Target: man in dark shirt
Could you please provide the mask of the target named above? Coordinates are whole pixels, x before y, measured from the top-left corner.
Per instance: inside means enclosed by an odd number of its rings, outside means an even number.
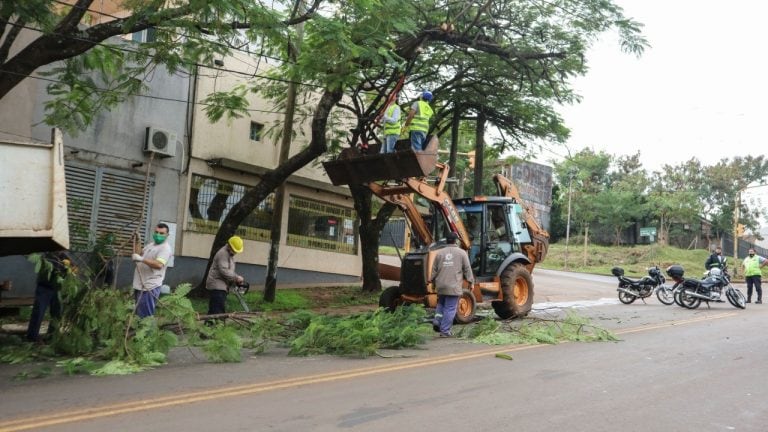
[[[37,277],[37,282],[34,301],[26,335],[26,339],[31,342],[40,342],[39,331],[47,309],[50,305],[51,323],[48,328],[48,334],[52,333],[53,324],[61,318],[61,304],[59,298],[59,291],[63,280],[72,269],[71,258],[65,251],[48,252],[43,255],[41,265]]]

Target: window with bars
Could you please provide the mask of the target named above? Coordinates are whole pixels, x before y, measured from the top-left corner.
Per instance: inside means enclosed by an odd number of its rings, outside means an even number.
[[[187,230],[207,234],[216,234],[222,222],[231,209],[244,195],[251,188],[244,185],[193,174],[188,211]],[[274,194],[270,194],[243,222],[235,233],[245,239],[260,241],[270,241],[270,233],[273,208]]]
[[[358,233],[357,218],[353,209],[291,195],[289,202],[289,214],[288,218],[287,241],[288,245],[348,254],[357,254],[357,243]]]

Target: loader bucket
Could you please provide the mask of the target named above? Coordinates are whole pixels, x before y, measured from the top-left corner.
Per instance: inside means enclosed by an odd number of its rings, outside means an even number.
[[[382,154],[378,153],[368,154],[362,154],[354,148],[347,148],[340,153],[337,159],[322,163],[333,185],[362,184],[382,180],[398,180],[410,177],[421,177],[429,175],[435,168],[437,160],[437,152],[440,140],[435,136],[430,136],[426,150],[417,153],[411,149],[409,142],[398,142],[398,149],[405,148],[392,153]]]

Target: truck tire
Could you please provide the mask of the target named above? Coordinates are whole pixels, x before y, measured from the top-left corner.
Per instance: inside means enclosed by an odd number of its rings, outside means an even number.
[[[500,280],[502,295],[502,300],[496,300],[492,302],[493,309],[499,317],[503,319],[519,318],[524,317],[529,313],[532,307],[534,294],[533,289],[533,282],[530,274],[526,268],[521,264],[517,263],[512,263],[504,269],[500,276]]]
[[[476,299],[474,295],[470,290],[464,289],[462,295],[459,299],[456,314],[454,320],[455,323],[462,324],[467,324],[473,322],[475,318],[476,303]]]
[[[391,312],[395,310],[397,306],[401,304],[400,298],[401,294],[400,286],[390,286],[385,289],[380,295],[379,302],[379,307],[384,308],[386,311]]]

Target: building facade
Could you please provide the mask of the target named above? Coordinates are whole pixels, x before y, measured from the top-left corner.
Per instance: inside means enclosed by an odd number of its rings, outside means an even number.
[[[253,94],[248,117],[211,124],[205,114],[203,98],[213,90],[226,90],[243,82],[247,74],[264,73],[264,67],[255,67],[256,60],[242,54],[221,61],[196,73],[170,73],[160,68],[148,76],[144,94],[130,98],[110,111],[100,112],[88,128],[76,135],[64,135],[67,196],[72,251],[92,251],[95,244],[109,239],[109,251],[114,254],[115,285],[122,287],[130,285],[134,267],[129,259],[135,232],[146,242],[154,225],[161,221],[170,225],[174,256],[165,280],[171,287],[183,282],[198,283],[203,275],[216,231],[234,204],[259,181],[260,175],[279,164],[280,143],[268,131],[281,123],[284,115],[264,100]],[[294,173],[285,185],[280,244],[278,286],[357,283],[361,272],[357,219],[348,189],[332,186],[321,167],[310,165]],[[47,99],[46,81],[31,76],[0,102],[0,139],[50,142],[50,127],[41,124]],[[255,286],[264,282],[269,251],[274,199],[271,194],[242,224],[237,232],[245,241],[245,250],[238,258],[238,270]],[[33,268],[24,255],[0,257],[0,280],[13,280],[14,291],[10,296],[31,296],[34,290]],[[299,116],[296,121],[290,155],[294,154],[308,143],[310,116]],[[144,36],[126,38],[126,43],[139,43]],[[311,109],[311,97],[304,106]],[[85,262],[95,258],[83,256]]]

